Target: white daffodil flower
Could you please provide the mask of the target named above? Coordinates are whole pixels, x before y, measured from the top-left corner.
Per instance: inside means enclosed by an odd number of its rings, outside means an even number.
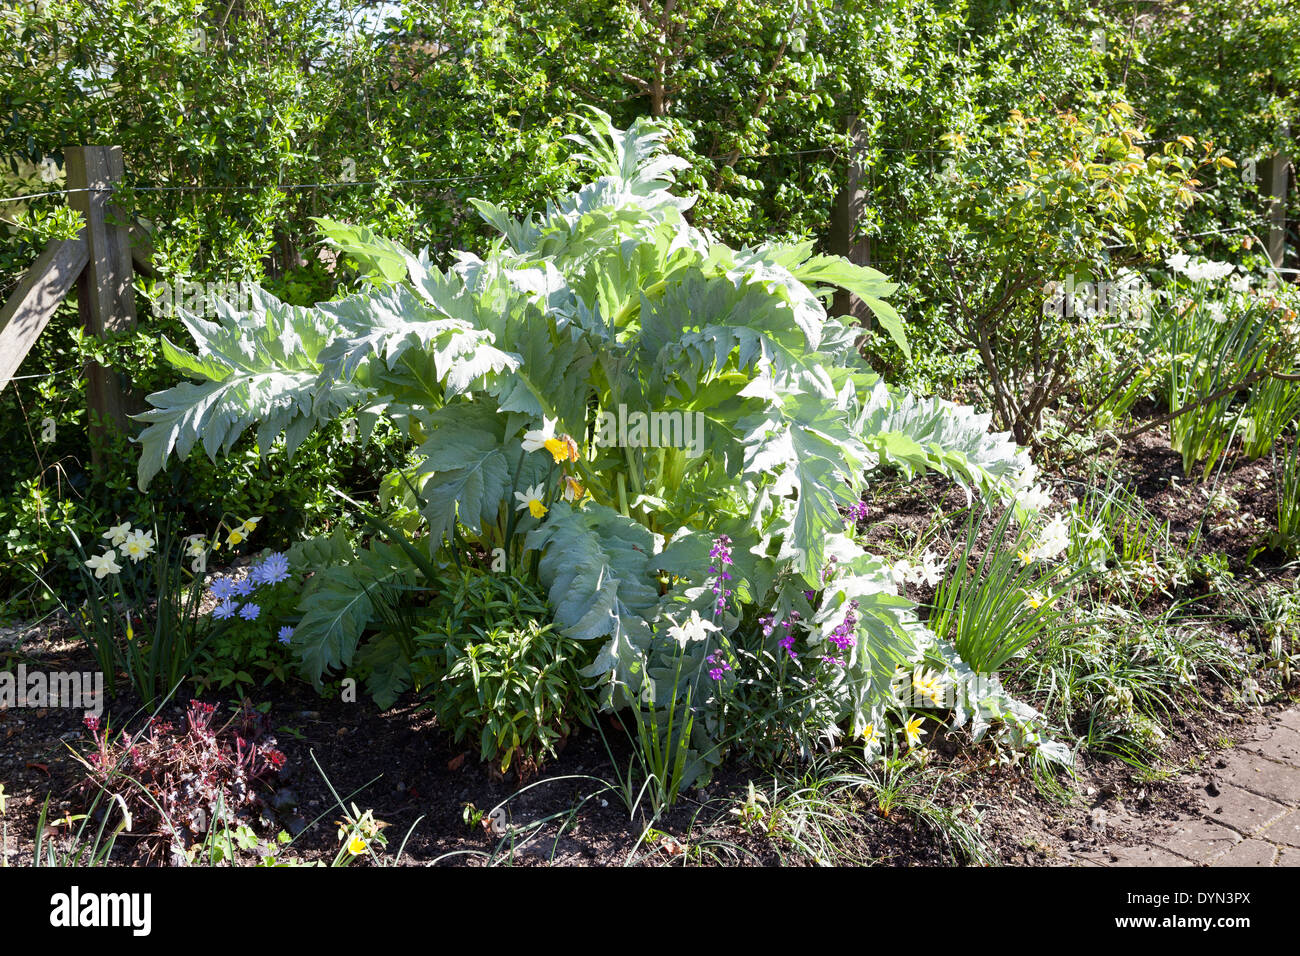
[[[527,452],[532,452],[543,449],[548,441],[556,440],[555,431],[558,420],[544,417],[542,428],[530,430],[525,433],[521,442],[523,449]]]
[[[1017,503],[1028,512],[1035,513],[1040,512],[1051,505],[1052,499],[1050,491],[1041,485],[1034,485],[1021,492],[1017,497]]]
[[[103,554],[89,559],[85,562],[86,566],[94,571],[96,579],[101,579],[110,574],[120,573],[122,567],[117,563],[115,551],[108,551]]]
[[[1063,516],[1058,514],[1044,527],[1034,552],[1035,556],[1041,560],[1050,560],[1055,558],[1065,550],[1069,542],[1069,533]]]
[[[150,532],[135,529],[129,534],[121,545],[121,550],[124,557],[129,557],[133,562],[137,563],[154,552],[154,541]]]
[[[916,583],[923,583],[931,587],[937,586],[942,580],[946,562],[939,560],[938,555],[927,548],[922,557],[922,564],[915,569],[916,577]]]
[[[124,523],[120,525],[112,527],[101,536],[108,541],[114,547],[120,546],[131,532],[131,527],[129,523]]]

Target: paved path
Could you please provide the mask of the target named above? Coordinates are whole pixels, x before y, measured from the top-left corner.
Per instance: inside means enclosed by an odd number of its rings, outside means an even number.
[[[1300,866],[1300,710],[1294,709],[1271,719],[1233,749],[1225,752],[1196,787],[1200,813],[1162,824],[1160,830],[1143,832],[1146,844],[1073,854],[1073,862],[1079,865],[1127,866]]]

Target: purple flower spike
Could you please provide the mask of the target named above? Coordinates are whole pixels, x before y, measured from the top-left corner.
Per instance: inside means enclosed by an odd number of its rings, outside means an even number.
[[[730,663],[720,656],[721,651],[715,651],[706,658],[706,662],[711,666],[709,673],[710,677],[715,681],[720,681],[725,673],[732,670]]]
[[[728,600],[733,591],[725,586],[725,582],[732,580],[732,575],[724,569],[733,563],[731,556],[731,539],[726,535],[719,535],[710,551],[710,557],[714,562],[709,568],[710,575],[716,575],[717,579],[712,586],[712,590],[716,598],[714,610],[714,617],[725,610]]]

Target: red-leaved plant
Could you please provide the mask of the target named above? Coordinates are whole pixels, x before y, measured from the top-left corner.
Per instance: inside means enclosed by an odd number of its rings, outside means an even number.
[[[121,732],[115,736],[93,716],[85,719],[94,746],[90,754],[76,754],[88,773],[78,789],[103,795],[105,809],[116,802],[129,818],[128,833],[154,843],[149,852],[168,844],[174,860],[184,859],[186,851],[203,840],[214,827],[231,827],[251,819],[263,802],[258,785],[267,785],[284,764],[285,758],[268,732],[264,716],[247,707],[226,725],[214,728],[215,706],[191,700],[181,729],[154,717],[132,738]]]

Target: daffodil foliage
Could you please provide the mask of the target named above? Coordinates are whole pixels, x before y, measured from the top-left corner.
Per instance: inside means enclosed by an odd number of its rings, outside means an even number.
[[[988,434],[989,417],[943,400],[916,398],[888,387],[859,357],[854,321],[829,316],[825,305],[838,287],[860,296],[892,339],[907,349],[901,320],[886,300],[895,287],[879,272],[814,252],[810,243],[732,249],[686,221],[691,201],[670,191],[682,161],[663,150],[664,130],[645,120],[624,131],[594,111],[579,142],[596,177],[577,191],[521,220],[484,201],[477,210],[500,234],[483,256],[460,252],[449,268],[355,227],[324,222],[325,235],[371,277],[363,291],[309,308],[290,307],[261,292],[247,314],[226,309],[216,324],[189,317],[197,355],[167,345],[168,358],[192,380],[150,397],[138,474],[142,488],[173,453],[183,458],[198,443],[214,456],[252,427],[263,451],[280,439],[289,454],[310,430],[356,409],[364,427],[382,413],[412,437],[413,467],[385,480],[385,500],[435,563],[476,548],[507,557],[512,573],[537,574],[563,630],[601,647],[588,674],[608,706],[637,694],[669,700],[665,681],[694,681],[702,702],[702,660],[729,636],[752,632],[758,614],[797,612],[811,655],[854,613],[857,640],[827,672],[826,687],[841,719],[857,732],[879,718],[896,672],[927,656],[954,675],[962,666],[918,621],[884,563],[857,544],[841,515],[883,469],[937,470],[981,495],[1012,493],[1028,459],[1005,435]],[[352,662],[374,614],[374,586],[419,581],[415,560],[402,547],[376,546],[349,562],[332,566],[306,594],[294,642],[312,679]],[[723,534],[731,541],[727,585],[715,594],[710,552]],[[682,627],[693,610],[716,627]],[[402,656],[379,647],[369,657],[392,662]]]

